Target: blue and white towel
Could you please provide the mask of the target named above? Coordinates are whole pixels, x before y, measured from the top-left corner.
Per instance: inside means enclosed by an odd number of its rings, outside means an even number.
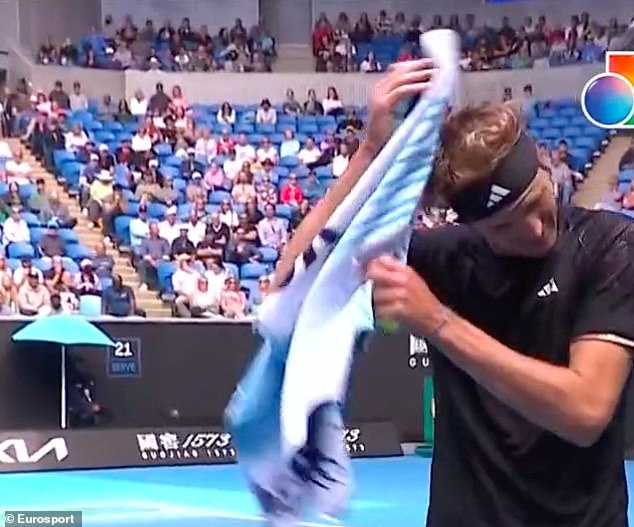
[[[442,120],[457,87],[458,71],[458,41],[453,31],[439,30],[424,34],[420,42],[438,68],[430,89],[418,102],[306,252],[296,262],[293,275],[279,291],[268,298],[261,308],[255,329],[264,341],[231,400],[226,414],[227,422],[238,450],[239,459],[250,485],[271,525],[279,527],[292,525],[308,510],[337,517],[346,510],[351,490],[351,476],[343,435],[342,409],[354,354],[359,336],[374,329],[370,284],[364,281],[362,265],[374,257],[388,253],[405,259],[412,227],[413,215],[433,166]]]

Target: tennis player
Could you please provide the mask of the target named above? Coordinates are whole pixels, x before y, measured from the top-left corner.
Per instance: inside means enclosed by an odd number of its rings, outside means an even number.
[[[435,443],[427,527],[626,527],[627,492],[624,468],[624,424],[620,396],[629,374],[634,343],[634,224],[618,214],[567,207],[558,208],[548,173],[539,164],[534,142],[524,134],[518,113],[511,105],[495,104],[458,111],[448,117],[434,175],[424,195],[425,203],[451,205],[459,215],[460,224],[414,234],[407,265],[387,255],[368,263],[367,278],[374,283],[375,316],[400,322],[413,333],[430,339],[436,391]],[[278,268],[276,282],[285,277],[293,263],[370,164],[393,130],[392,113],[400,102],[427,89],[432,73],[427,61],[415,61],[397,64],[377,85],[371,97],[368,134],[347,170],[320,205],[302,222]]]
[[[387,255],[369,263],[367,277],[373,281],[376,316],[398,321],[433,344],[432,360],[436,391],[436,417],[428,527],[623,527],[627,525],[627,488],[624,469],[624,417],[620,403],[622,390],[629,376],[634,345],[634,223],[619,214],[568,207],[558,208],[548,173],[539,165],[535,143],[523,131],[519,113],[510,105],[494,104],[458,111],[447,118],[434,174],[425,192],[425,203],[451,205],[462,224],[419,233],[413,236],[407,265]]]

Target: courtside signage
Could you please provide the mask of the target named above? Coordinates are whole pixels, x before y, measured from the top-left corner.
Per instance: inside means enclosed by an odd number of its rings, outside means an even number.
[[[609,129],[634,129],[634,51],[628,52],[606,52],[606,72],[594,76],[586,83],[581,96],[581,103],[583,112],[588,121],[599,127]]]

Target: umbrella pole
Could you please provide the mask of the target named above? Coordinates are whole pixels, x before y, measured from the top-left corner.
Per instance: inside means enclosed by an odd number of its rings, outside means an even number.
[[[66,382],[66,346],[62,344],[61,349],[61,429],[67,429],[67,419]]]

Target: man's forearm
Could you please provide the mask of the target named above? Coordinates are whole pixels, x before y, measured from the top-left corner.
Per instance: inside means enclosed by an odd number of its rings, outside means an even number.
[[[458,315],[450,313],[447,320],[432,340],[439,346],[445,356],[498,399],[531,422],[577,445],[586,446],[594,441],[596,433],[590,408],[585,396],[588,392],[583,378],[570,368],[554,365],[523,355],[501,343]]]
[[[357,183],[378,153],[375,149],[363,143],[351,160],[345,172],[320,202],[301,222],[294,235],[289,241],[283,256],[276,268],[274,286],[282,282],[291,271],[298,256],[307,249],[312,240],[318,235],[336,209]]]

